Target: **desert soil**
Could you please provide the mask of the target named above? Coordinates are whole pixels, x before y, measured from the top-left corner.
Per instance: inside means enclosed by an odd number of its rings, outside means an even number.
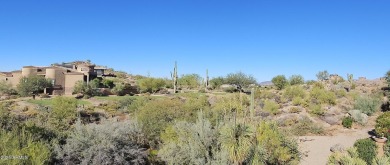
[[[370,137],[371,136],[367,133],[374,128],[363,128],[361,129],[344,129],[340,130],[336,133],[331,136],[303,136],[299,137],[299,145],[301,150],[304,154],[302,158],[301,165],[326,165],[327,159],[331,153],[330,148],[336,144],[340,144],[346,148],[352,147],[356,140]]]

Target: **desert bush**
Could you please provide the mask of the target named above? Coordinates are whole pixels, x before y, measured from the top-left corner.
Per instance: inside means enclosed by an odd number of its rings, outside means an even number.
[[[368,138],[366,139],[362,139],[358,140],[354,143],[354,147],[356,147],[359,158],[363,159],[366,163],[371,164],[371,163],[376,156],[377,154],[377,148],[376,143],[372,140]]]
[[[137,83],[141,92],[144,93],[148,92],[150,93],[154,93],[158,91],[164,87],[166,86],[166,81],[164,79],[158,78],[145,78],[137,81]]]
[[[62,145],[55,145],[55,151],[59,164],[100,164],[104,165],[115,164],[147,164],[147,153],[143,147],[144,139],[141,129],[136,122],[132,121],[116,122],[118,121],[107,120],[109,121],[104,121],[100,124],[91,124],[83,125],[80,121],[76,122],[75,127],[73,131],[66,140],[66,144]]]
[[[231,95],[225,96],[218,98],[217,102],[211,107],[212,109],[213,117],[212,122],[214,122],[214,120],[218,120],[226,118],[230,118],[234,116],[235,113],[238,116],[244,116],[249,113],[247,113],[247,108],[249,107],[250,103],[250,102],[247,95],[243,94],[237,94],[239,93]]]
[[[385,112],[379,116],[376,120],[375,131],[377,135],[378,136],[382,136],[390,138],[390,112]]]
[[[351,128],[353,123],[353,118],[348,116],[349,117],[344,117],[342,120],[342,125],[346,128]]]
[[[218,132],[204,116],[202,112],[199,112],[197,121],[194,123],[190,123],[183,121],[176,122],[173,126],[169,127],[163,132],[161,136],[163,142],[158,154],[158,156],[168,164],[228,164],[227,152],[223,152],[219,150],[218,141]]]
[[[303,76],[299,75],[292,75],[289,79],[289,84],[291,85],[295,85],[304,84],[305,81],[304,80]]]
[[[330,165],[367,165],[367,164],[363,159],[359,158],[358,152],[356,148],[352,147],[354,148],[350,148],[346,151],[337,151],[331,154],[328,158],[327,164]]]
[[[0,155],[3,157],[0,161],[1,164],[15,165],[24,164],[48,164],[50,156],[51,156],[51,152],[48,146],[44,143],[40,141],[35,141],[30,133],[27,133],[23,128],[19,129],[15,128],[10,131],[0,130]],[[11,156],[11,158],[7,159],[7,156]],[[13,157],[18,157],[14,159]]]
[[[134,91],[133,88],[135,89],[135,87],[132,87],[131,84],[127,83],[115,83],[115,85],[112,89],[111,91],[118,96],[123,96],[127,94],[135,94],[131,92],[136,92],[138,91]]]
[[[318,80],[322,81],[330,79],[329,78],[329,74],[327,70],[322,71],[318,72],[316,76]]]
[[[370,116],[371,115],[376,112],[379,111],[380,105],[380,100],[377,99],[373,97],[365,96],[360,96],[362,97],[358,97],[355,101],[354,108],[360,110],[361,110],[361,112],[366,114]]]
[[[246,87],[252,84],[256,84],[257,82],[255,78],[253,76],[245,74],[246,73],[241,72],[237,72],[235,73],[231,73],[227,75],[224,82],[228,84],[233,84],[237,85],[241,87]]]
[[[285,76],[283,75],[279,75],[277,76],[276,76],[271,80],[274,85],[275,85],[278,90],[284,89],[288,84],[288,82]]]
[[[297,113],[301,112],[301,109],[297,107],[291,107],[289,111],[291,113]]]
[[[305,100],[300,97],[295,97],[294,99],[293,97],[292,103],[293,105],[298,106],[302,105],[303,107],[305,104]]]
[[[140,106],[137,112],[136,111],[136,116],[140,124],[145,135],[148,139],[151,145],[154,147],[159,143],[160,139],[159,139],[161,132],[174,122],[174,120],[179,118],[184,115],[183,113],[191,114],[191,112],[187,112],[183,111],[182,106],[183,108],[183,103],[178,99],[173,99],[166,98],[153,100],[148,101],[148,103],[141,107]]]
[[[386,156],[380,156],[382,157],[377,157],[373,160],[372,165],[389,165],[390,163],[390,158]]]
[[[185,74],[187,75],[182,75],[178,80],[178,84],[182,87],[187,87],[185,88],[193,89],[198,88],[201,84],[202,79],[200,75],[196,74]]]
[[[15,117],[11,114],[10,109],[11,103],[9,102],[4,102],[0,103],[0,129],[10,130],[14,127],[18,125],[18,123]]]
[[[79,81],[77,81],[75,85],[72,93],[75,94],[82,94],[87,97],[99,96],[103,94],[97,89],[96,84],[97,83],[91,83],[87,84],[87,83],[81,80]]]
[[[222,77],[214,77],[216,78],[212,78],[209,82],[212,88],[212,89],[216,89],[220,87],[221,85],[226,84],[226,82],[224,78]]]
[[[276,97],[278,95],[272,92],[272,91],[267,89],[257,88],[255,91],[254,98],[257,99],[261,100],[268,99],[272,99]]]
[[[112,89],[115,85],[113,80],[105,78],[104,78],[101,83],[102,83],[102,84],[104,87]]]
[[[50,80],[40,76],[28,76],[30,77],[25,77],[21,78],[18,85],[17,86],[17,90],[20,96],[30,96],[33,94],[37,94],[43,92],[45,88],[51,87],[52,85],[51,81]]]
[[[0,81],[0,96],[3,95],[16,95],[17,93],[17,91],[13,88],[11,84],[5,81]]]
[[[263,149],[267,154],[267,158],[265,159],[265,163],[261,164],[299,164],[301,154],[299,151],[298,145],[296,141],[291,139],[285,134],[279,130],[277,124],[273,123],[261,122],[257,128],[256,133],[257,142]]]
[[[264,104],[263,110],[272,114],[275,115],[280,113],[279,109],[280,107],[280,105],[275,102],[271,100],[266,100],[265,99]]]
[[[388,157],[390,157],[390,140],[387,140],[384,146],[384,154]]]
[[[73,98],[60,96],[53,99],[53,105],[51,106],[51,110],[49,114],[48,122],[55,131],[61,134],[66,134],[66,133],[71,127],[71,123],[72,123],[76,120],[77,116],[77,100]]]
[[[321,116],[325,114],[325,110],[323,109],[321,105],[315,104],[311,104],[309,107],[309,113],[316,115]]]
[[[334,92],[328,91],[324,89],[322,89],[318,87],[314,87],[310,92],[310,96],[312,100],[312,102],[316,103],[325,104],[335,105],[336,103],[336,96]]]
[[[289,129],[292,134],[298,136],[302,136],[312,134],[316,135],[320,135],[324,133],[324,128],[321,126],[315,123],[307,117],[305,117],[297,121],[297,123],[292,126],[291,129]]]
[[[347,96],[347,92],[343,89],[338,89],[340,90],[335,90],[334,93],[336,94],[337,98],[347,97],[345,96]]]
[[[306,93],[304,89],[300,86],[291,86],[286,88],[284,94],[283,92],[283,96],[289,100],[290,101],[294,99],[300,97],[298,98],[302,98],[302,99],[306,97]]]

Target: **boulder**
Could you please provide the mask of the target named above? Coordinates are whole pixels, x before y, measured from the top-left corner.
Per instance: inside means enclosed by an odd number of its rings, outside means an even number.
[[[341,123],[341,122],[338,117],[334,116],[325,116],[321,118],[323,119],[322,120],[331,125],[337,125]]]
[[[349,114],[353,119],[355,121],[362,125],[363,125],[367,124],[368,120],[368,116],[365,114],[360,112],[362,111],[359,110],[351,110],[348,112]]]
[[[330,148],[331,153],[332,152],[338,152],[336,151],[342,152],[346,149],[345,148],[342,144],[337,144],[333,146]]]

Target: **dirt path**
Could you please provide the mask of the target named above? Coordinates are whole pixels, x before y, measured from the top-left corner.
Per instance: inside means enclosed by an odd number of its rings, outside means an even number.
[[[346,148],[352,147],[356,140],[370,137],[371,136],[367,133],[374,128],[362,128],[364,129],[346,130],[348,129],[343,130],[336,134],[332,136],[302,136],[298,138],[304,141],[299,140],[299,144],[301,151],[307,154],[307,157],[303,156],[301,163],[301,165],[326,165],[327,159],[331,153],[330,148],[336,144],[340,144]]]

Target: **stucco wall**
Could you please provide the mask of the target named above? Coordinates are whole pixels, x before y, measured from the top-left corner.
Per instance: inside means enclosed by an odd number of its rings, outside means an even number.
[[[84,79],[84,75],[80,74],[65,74],[65,85],[64,87],[65,91],[65,95],[72,95],[72,94],[74,87],[74,86],[76,82],[81,80],[82,82]]]

